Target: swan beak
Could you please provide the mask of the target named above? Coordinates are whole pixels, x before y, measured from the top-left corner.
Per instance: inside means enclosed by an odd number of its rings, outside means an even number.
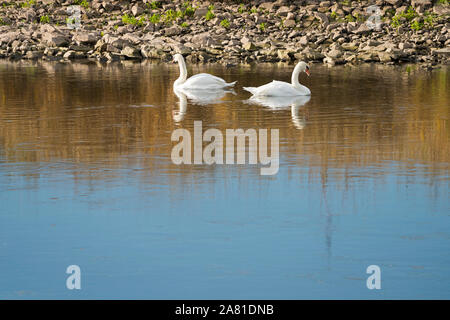
[[[306,76],[310,76],[310,72],[307,68],[305,71],[305,73],[308,75]]]

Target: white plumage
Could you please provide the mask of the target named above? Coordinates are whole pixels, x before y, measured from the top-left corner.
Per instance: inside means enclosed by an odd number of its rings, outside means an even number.
[[[298,80],[299,73],[305,71],[309,77],[309,67],[305,62],[301,61],[296,66],[293,71],[291,79],[291,83],[274,80],[270,83],[263,85],[259,87],[244,87],[243,89],[253,94],[253,96],[262,96],[283,97],[311,95],[310,89],[305,86],[301,85]]]
[[[224,89],[232,87],[236,82],[227,83],[226,81],[219,77],[210,74],[204,73],[198,74],[191,77],[187,79],[187,71],[185,62],[183,56],[180,54],[174,54],[174,61],[178,62],[180,70],[180,75],[178,79],[174,82],[174,88],[183,89],[208,90],[220,89]]]

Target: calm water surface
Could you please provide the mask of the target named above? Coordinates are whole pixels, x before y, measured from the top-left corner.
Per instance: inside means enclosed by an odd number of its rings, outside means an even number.
[[[444,69],[427,72],[415,68],[370,66],[329,68],[319,65],[311,65],[312,77],[299,79],[312,90],[311,100],[276,108],[248,103],[249,94],[242,90],[242,86],[258,86],[274,79],[289,81],[293,65],[240,66],[228,68],[219,65],[189,66],[189,73],[208,72],[238,83],[235,94],[229,93],[211,102],[175,95],[171,84],[179,75],[175,64],[67,64],[0,61],[0,299],[85,298],[215,299],[220,298],[294,299],[305,298],[450,298],[449,113],[449,72]],[[174,165],[169,157],[174,143],[169,139],[174,129],[185,128],[192,132],[194,120],[203,120],[203,129],[216,128],[224,132],[228,128],[278,128],[280,136],[280,170],[275,176],[260,176],[260,165]],[[73,264],[80,265],[82,274],[82,290],[66,290],[66,267]],[[379,265],[382,273],[382,290],[368,290],[366,268],[370,265]]]

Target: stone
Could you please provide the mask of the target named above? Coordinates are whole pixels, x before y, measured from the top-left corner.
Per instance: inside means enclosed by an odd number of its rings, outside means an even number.
[[[72,41],[76,42],[78,45],[82,45],[95,44],[98,40],[99,36],[98,36],[93,33],[78,32],[73,36]]]
[[[42,35],[42,40],[46,45],[54,47],[62,47],[67,46],[69,42],[67,38],[64,36],[58,33],[46,33]]]
[[[253,51],[257,50],[257,47],[252,42],[248,42],[243,45],[243,49],[247,51]]]
[[[165,34],[167,36],[171,36],[178,35],[180,34],[182,30],[181,27],[175,25],[175,26],[170,27],[165,29],[164,35]]]
[[[333,49],[326,54],[326,56],[331,58],[334,59],[338,58],[342,56],[342,52],[339,50],[335,48],[336,49]]]
[[[142,14],[144,10],[137,4],[136,4],[131,8],[131,12],[135,17],[140,15]]]
[[[296,26],[296,24],[295,20],[287,20],[285,21],[284,21],[283,25],[285,26],[283,27],[292,28]]]
[[[378,52],[378,56],[380,61],[381,62],[385,63],[393,61],[392,60],[392,54],[391,54],[387,52]]]
[[[327,16],[326,15],[326,14],[319,12],[314,12],[314,16],[319,19],[324,27],[327,27],[329,24],[329,20]]]
[[[121,50],[121,55],[125,56],[128,58],[139,58],[141,55],[139,50],[133,47],[127,46]]]

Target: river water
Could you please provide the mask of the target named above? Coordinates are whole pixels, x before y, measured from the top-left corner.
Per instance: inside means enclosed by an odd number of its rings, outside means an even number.
[[[177,95],[172,91],[172,82],[179,76],[176,64],[137,63],[107,64],[84,63],[2,62],[0,66],[0,299],[42,299],[46,298],[229,299],[371,299],[450,298],[449,112],[450,76],[445,68],[430,72],[414,67],[358,66],[332,67],[311,64],[311,76],[301,75],[299,81],[311,89],[311,99],[280,106],[249,103],[249,95],[241,87],[261,85],[275,79],[289,82],[293,66],[284,64],[225,67],[220,65],[188,66],[189,73],[208,72],[238,83],[234,92],[208,100]],[[278,174],[260,175],[261,165],[175,165],[171,159],[171,132],[181,127],[193,132],[194,121],[201,121],[204,130],[214,127],[224,133],[229,128],[279,129],[280,161]],[[81,290],[68,290],[66,267],[77,264],[81,270]],[[371,265],[379,266],[381,273],[381,289],[368,290],[366,268]]]

